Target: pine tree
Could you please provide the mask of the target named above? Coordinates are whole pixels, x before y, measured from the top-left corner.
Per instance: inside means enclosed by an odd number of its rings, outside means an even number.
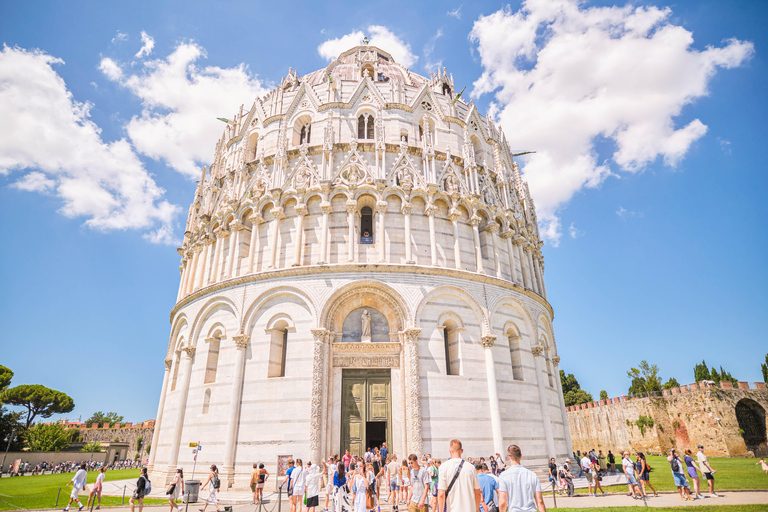
[[[763,382],[764,382],[768,383],[768,354],[766,354],[765,359],[765,363],[761,364],[761,368],[763,377]]]
[[[698,383],[704,380],[712,380],[710,372],[707,366],[705,361],[703,360],[701,364],[694,365],[694,381]]]

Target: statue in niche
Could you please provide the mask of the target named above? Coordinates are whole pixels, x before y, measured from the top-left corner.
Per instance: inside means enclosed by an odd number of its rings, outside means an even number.
[[[445,189],[447,193],[452,194],[458,191],[458,183],[456,178],[454,174],[449,174],[445,180]]]
[[[296,178],[295,183],[297,189],[302,190],[307,188],[310,182],[312,177],[310,172],[307,168],[303,168],[298,171]]]
[[[348,180],[350,184],[355,185],[360,181],[361,177],[360,173],[357,166],[352,166],[348,174]]]
[[[366,342],[371,342],[371,317],[370,313],[366,310],[364,310],[361,317],[362,321],[362,328],[361,341]]]

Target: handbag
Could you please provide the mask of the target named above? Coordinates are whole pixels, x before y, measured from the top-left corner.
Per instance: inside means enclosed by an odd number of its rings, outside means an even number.
[[[165,494],[168,495],[170,495],[174,493],[176,486],[176,485],[177,484],[173,483],[168,486],[168,487]]]

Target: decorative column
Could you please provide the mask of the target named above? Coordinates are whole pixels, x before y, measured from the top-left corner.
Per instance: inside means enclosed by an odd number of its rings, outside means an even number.
[[[452,208],[449,214],[449,218],[452,222],[454,238],[454,249],[455,269],[461,269],[460,237],[459,232],[458,220],[460,217],[460,213],[456,208]]]
[[[184,295],[186,279],[188,275],[188,264],[187,266],[188,261],[186,257],[182,257],[181,263],[179,268],[180,272],[180,280],[179,287],[177,295],[177,302],[179,302]]]
[[[498,253],[498,249],[497,245],[496,236],[499,230],[499,226],[495,222],[491,222],[486,229],[489,237],[491,238],[494,264],[495,269],[495,273],[498,278],[502,278],[501,269]]]
[[[494,446],[495,453],[504,453],[503,440],[501,425],[500,411],[495,370],[495,365],[492,350],[496,339],[496,335],[486,335],[481,338],[483,343],[486,367],[486,373],[490,410],[491,423]]]
[[[557,390],[559,397],[559,402],[564,434],[566,441],[566,454],[570,454],[574,452],[573,448],[566,408],[562,388],[562,384],[559,375],[559,363],[561,359],[558,355],[551,358],[554,367],[553,369],[556,383],[557,381]]]
[[[412,328],[405,331],[405,359],[407,362],[408,373],[406,381],[408,390],[408,408],[410,412],[409,425],[409,433],[408,452],[418,454],[423,452],[421,407],[420,370],[418,348],[418,337],[421,331],[421,328]]]
[[[481,246],[480,244],[479,229],[478,227],[481,221],[480,217],[474,214],[470,220],[472,226],[474,238],[477,272],[480,273],[485,273],[483,266]]]
[[[228,229],[222,232],[224,239],[229,241],[228,245],[227,256],[224,255],[224,243],[222,243],[221,254],[221,267],[217,274],[217,282],[229,277],[228,270],[232,259],[234,248],[234,236],[232,236],[232,230]]]
[[[386,216],[388,205],[387,201],[377,201],[376,206],[376,210],[378,214],[379,225],[377,239],[379,255],[379,262],[386,262]]]
[[[510,269],[510,282],[518,283],[514,253],[516,250],[512,242],[512,237],[514,236],[514,232],[511,230],[507,230],[501,233],[501,238],[505,240],[507,253]]]
[[[348,220],[348,262],[354,262],[355,232],[355,212],[357,208],[357,202],[351,199],[346,201],[346,205]]]
[[[523,279],[524,287],[531,290],[531,286],[530,277],[527,271],[527,267],[524,254],[523,244],[525,243],[525,239],[523,237],[519,237],[514,240],[514,245],[516,246],[518,253],[521,268],[521,272]]]
[[[181,387],[177,394],[178,398],[178,407],[176,417],[173,422],[173,430],[171,438],[171,447],[168,461],[167,474],[173,474],[178,464],[178,457],[187,402],[193,362],[196,348],[191,346],[182,348],[184,355],[180,358],[179,363],[183,362],[184,366]],[[154,445],[153,448],[158,449]]]
[[[191,273],[188,284],[186,293],[188,294],[193,292],[196,287],[196,282],[200,273],[198,269],[199,256],[203,249],[200,245],[193,247],[193,253]]]
[[[223,230],[219,227],[213,233],[214,237],[210,241],[210,243],[215,244],[212,248],[213,254],[213,263],[210,265],[210,253],[209,251],[208,256],[206,259],[207,263],[205,269],[205,276],[204,280],[205,284],[217,281],[217,270],[221,256],[223,241]]]
[[[404,216],[405,245],[405,259],[406,264],[414,264],[412,254],[411,231],[410,215],[412,210],[412,205],[409,203],[404,203],[402,207],[401,211]]]
[[[328,255],[329,215],[332,210],[331,204],[327,201],[323,201],[320,206],[322,214],[321,244],[320,264],[328,264]]]
[[[556,456],[554,440],[545,386],[543,374],[543,347],[539,346],[535,346],[531,348],[534,359],[539,400],[542,412],[542,419],[547,447],[547,459]]]
[[[279,221],[285,217],[283,208],[279,207],[275,207],[269,212],[273,215],[274,219],[271,227],[272,231],[270,234],[270,259],[269,268],[276,268],[276,261],[278,245]]]
[[[234,468],[237,439],[241,407],[244,373],[246,358],[246,354],[250,336],[242,333],[242,330],[238,335],[232,336],[236,346],[236,352],[234,372],[234,380],[232,388],[232,392],[229,403],[229,408],[227,428],[227,434],[225,438],[225,445],[223,465],[223,470],[225,482],[225,490],[234,484]]]
[[[262,216],[254,212],[250,217],[251,223],[251,233],[249,251],[248,273],[252,273],[256,271],[258,262],[258,258],[260,250],[260,245],[259,226],[265,221]]]
[[[311,397],[310,420],[310,460],[320,460],[322,455],[321,451],[322,441],[322,419],[324,407],[323,398],[325,367],[325,343],[328,338],[328,331],[325,329],[312,329],[311,332],[314,338],[313,351],[312,390]]]
[[[531,288],[534,292],[539,293],[539,289],[534,268],[533,260],[532,256],[533,246],[529,244],[524,249],[527,261],[530,276],[531,280]]]
[[[297,220],[296,221],[296,238],[294,259],[293,266],[301,266],[301,259],[304,235],[304,218],[307,214],[307,209],[306,204],[300,203],[295,208]]]
[[[230,278],[237,277],[239,268],[242,240],[241,234],[245,227],[241,221],[239,220],[233,222],[230,229],[234,231],[234,243],[229,245],[231,249],[230,253],[228,269],[228,275]]]
[[[218,247],[216,234],[214,233],[212,238],[209,234],[205,240],[205,252],[202,259],[201,266],[201,275],[202,279],[199,285],[194,286],[196,289],[200,287],[205,286],[209,283],[211,271],[211,253],[214,248]]]
[[[172,363],[173,359],[167,359],[164,361],[165,365],[165,369],[159,404],[151,443],[151,447],[155,449],[151,450],[148,466],[149,471],[152,471],[154,467],[154,463],[157,452],[157,441],[159,436],[165,404],[165,401]]]
[[[539,252],[535,253],[535,267],[539,288],[540,295],[546,299],[546,289],[544,284],[543,275],[543,261]]]
[[[428,215],[429,228],[430,238],[430,244],[431,266],[437,266],[436,240],[435,239],[435,221],[434,216],[437,211],[437,207],[433,204],[429,204],[425,210],[425,214]]]

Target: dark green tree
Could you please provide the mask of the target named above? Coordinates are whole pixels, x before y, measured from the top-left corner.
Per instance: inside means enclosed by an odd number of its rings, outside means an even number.
[[[711,374],[705,361],[703,360],[701,364],[696,364],[694,367],[694,380],[696,383],[700,382],[704,380],[712,380]]]
[[[12,432],[15,432],[13,441],[10,445],[11,450],[17,451],[23,448],[23,440],[20,434],[23,429],[23,425],[19,421],[21,417],[21,413],[10,411],[3,407],[2,398],[2,392],[10,385],[14,372],[10,369],[4,366],[0,365],[0,440],[8,439]],[[9,447],[6,443],[5,448]]]
[[[68,448],[73,439],[77,437],[79,432],[77,429],[65,429],[60,423],[54,423],[50,424],[39,424],[33,425],[25,430],[24,434],[25,444],[30,451],[39,451],[43,452],[56,451],[61,451]]]
[[[4,391],[10,384],[12,378],[14,374],[12,370],[4,366],[0,365],[0,392]]]
[[[116,413],[112,412],[105,413],[98,411],[93,413],[91,417],[85,421],[88,428],[94,423],[99,424],[109,423],[112,424],[118,423],[122,423],[124,418]]]
[[[675,378],[670,378],[662,387],[662,389],[669,389],[680,386],[678,382]]]
[[[566,377],[564,370],[560,370],[560,377],[563,390],[565,405],[568,406],[576,405],[593,401],[592,395],[583,390],[580,386],[577,380],[573,374],[568,374]]]
[[[768,354],[766,354],[765,359],[765,363],[761,363],[761,367],[763,378],[763,382],[764,382],[768,383]]]
[[[602,390],[600,393],[600,400],[607,400],[608,398],[608,394],[606,390]]]
[[[642,360],[638,368],[632,368],[627,372],[628,376],[632,381],[629,391],[631,393],[637,393],[659,391],[661,390],[661,379],[657,365],[650,365],[646,360]]]
[[[6,389],[0,396],[0,401],[12,405],[27,408],[26,423],[26,427],[29,428],[36,417],[48,418],[55,414],[71,412],[74,408],[74,403],[73,399],[63,392],[51,389],[41,385],[22,385]]]

